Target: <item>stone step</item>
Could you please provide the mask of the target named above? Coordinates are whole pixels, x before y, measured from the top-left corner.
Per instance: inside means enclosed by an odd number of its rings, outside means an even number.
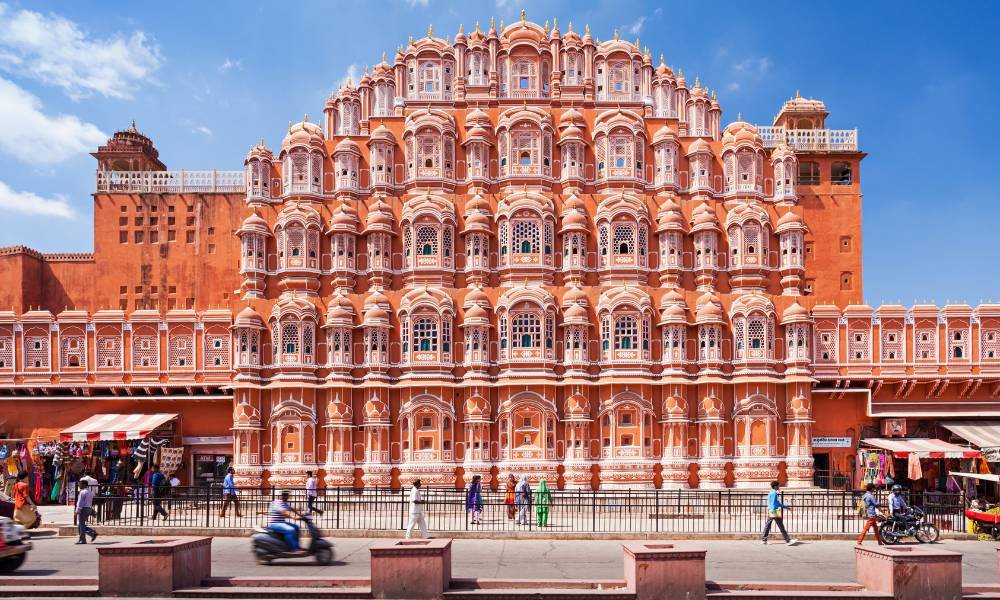
[[[6,585],[0,588],[0,597],[9,598],[22,598],[26,597],[37,598],[97,597],[99,594],[97,585],[43,585],[37,584],[20,586],[12,585]]]
[[[864,591],[796,590],[792,591],[776,589],[770,590],[724,590],[708,591],[705,598],[721,600],[731,598],[751,598],[761,600],[790,600],[794,599],[823,600],[857,599],[878,600],[893,600],[893,596],[888,594]]]
[[[449,587],[451,591],[501,589],[532,589],[537,588],[575,590],[622,590],[626,584],[624,580],[582,580],[560,579],[501,579],[479,578],[452,578]]]
[[[213,586],[209,587],[183,588],[174,591],[173,598],[232,598],[236,599],[251,598],[314,599],[367,600],[372,598],[370,588],[334,588],[289,586],[285,587],[273,586]]]
[[[443,600],[482,600],[486,599],[509,600],[586,600],[590,599],[609,600],[635,600],[635,594],[621,590],[573,589],[535,588],[511,588],[492,589],[458,590],[450,590],[442,595]]]
[[[241,588],[250,587],[286,587],[290,585],[299,588],[347,588],[358,589],[370,587],[370,577],[347,578],[297,577],[291,579],[284,577],[236,576],[229,576],[225,577],[217,576],[203,579],[202,585],[206,587],[237,587]]]
[[[62,576],[58,575],[42,576],[12,575],[14,576],[0,576],[0,587],[5,593],[9,586],[19,587],[38,586],[43,586],[56,588],[62,586],[80,587],[83,586],[92,586],[96,588],[98,584],[98,578],[95,576]]]

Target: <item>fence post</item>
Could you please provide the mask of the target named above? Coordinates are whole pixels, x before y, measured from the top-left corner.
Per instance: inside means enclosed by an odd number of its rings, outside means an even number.
[[[336,505],[336,512],[335,519],[336,525],[335,529],[340,529],[340,513],[341,507],[340,503],[341,499],[340,497],[341,491],[341,485],[336,488],[337,492]]]
[[[206,486],[205,519],[205,527],[208,528],[210,527],[210,520],[212,511],[211,508],[211,486]]]
[[[655,532],[659,533],[660,515],[659,510],[660,505],[659,500],[659,489],[654,489],[654,518]]]
[[[592,499],[591,503],[592,517],[592,532],[596,532],[596,490],[592,490]]]
[[[722,497],[723,491],[719,490],[717,493],[718,502],[717,511],[717,533],[722,533]]]
[[[847,519],[845,503],[847,491],[841,491],[841,509],[840,513],[839,518],[841,522],[841,532],[846,534],[846,525]],[[853,504],[853,496],[852,498],[852,506]]]

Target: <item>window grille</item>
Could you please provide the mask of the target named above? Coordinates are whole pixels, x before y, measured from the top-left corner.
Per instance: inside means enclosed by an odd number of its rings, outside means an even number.
[[[837,349],[838,345],[837,340],[838,336],[836,330],[817,330],[816,335],[817,360],[824,362],[837,362],[839,358]]]
[[[61,358],[61,367],[65,368],[84,367],[85,355],[85,350],[84,337],[75,335],[63,335],[62,339]]]
[[[230,359],[230,336],[225,334],[205,334],[204,364],[205,368],[228,368]]]
[[[995,362],[1000,360],[1000,329],[985,329],[981,331],[981,361]]]
[[[426,318],[421,318],[413,320],[413,337],[414,351],[429,352],[438,352],[438,338],[437,323],[436,319]]]
[[[513,252],[521,254],[537,254],[541,252],[540,241],[540,229],[538,220],[525,220],[519,219],[512,222],[513,235],[512,238]]]
[[[158,345],[159,339],[157,335],[134,335],[132,339],[133,346],[132,351],[133,358],[132,362],[134,368],[146,370],[159,368],[159,349]]]
[[[932,361],[937,359],[936,330],[932,329],[917,329],[914,334],[915,358],[919,361]]]
[[[866,329],[853,329],[848,331],[848,352],[849,360],[856,361],[869,361],[869,348],[870,332]]]
[[[617,223],[613,225],[613,241],[612,252],[617,255],[632,256],[635,254],[635,225],[628,223]]]
[[[99,335],[96,340],[97,346],[97,369],[107,369],[109,368],[119,370],[122,368],[121,339],[120,335]]]
[[[169,341],[169,364],[170,368],[183,368],[194,369],[193,346],[193,335],[189,334],[171,334]]]
[[[512,347],[531,349],[541,348],[542,324],[540,319],[536,313],[528,312],[512,313],[511,342]]]

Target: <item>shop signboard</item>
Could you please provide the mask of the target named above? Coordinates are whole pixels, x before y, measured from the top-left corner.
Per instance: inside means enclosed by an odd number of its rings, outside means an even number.
[[[1000,447],[985,447],[981,448],[982,456],[987,462],[1000,462]]]
[[[851,448],[853,445],[853,441],[851,437],[812,437],[812,448]]]

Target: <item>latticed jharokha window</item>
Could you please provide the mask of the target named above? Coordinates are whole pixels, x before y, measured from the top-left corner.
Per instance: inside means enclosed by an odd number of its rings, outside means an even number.
[[[869,329],[853,329],[848,332],[848,349],[849,359],[853,361],[869,361],[870,335]]]
[[[256,366],[260,365],[259,341],[259,332],[255,330],[250,330],[242,329],[239,335],[239,361],[241,365]]]
[[[132,342],[133,347],[132,350],[133,359],[132,364],[133,368],[147,369],[158,368],[159,364],[159,336],[155,335],[133,335]]]
[[[538,254],[541,249],[540,228],[538,220],[516,220],[512,222],[513,229],[512,244],[514,253],[527,254]]]
[[[97,365],[98,369],[122,369],[122,348],[120,335],[98,335],[96,340],[97,348]]]
[[[837,335],[836,331],[830,330],[817,330],[816,335],[816,344],[817,360],[828,362],[834,362],[838,360],[837,347]]]
[[[937,351],[936,330],[927,328],[929,329],[916,329],[914,336],[915,356],[916,360],[936,360],[937,356]]]
[[[438,352],[438,339],[437,318],[418,318],[413,321],[413,342],[415,351],[434,352]]]
[[[204,354],[205,367],[210,369],[228,367],[230,354],[229,349],[230,339],[228,335],[224,334],[206,334],[204,340],[205,347]]]
[[[997,361],[1000,357],[1000,330],[994,329],[981,330],[981,359],[985,361]]]
[[[194,368],[193,354],[194,346],[193,334],[186,333],[184,334],[171,334],[169,342],[169,366],[172,368]]]
[[[533,313],[514,313],[512,316],[511,339],[511,345],[515,348],[524,348],[533,349],[542,347],[541,341],[542,337],[542,324],[537,314]]]
[[[14,346],[12,337],[0,337],[0,369],[10,369],[14,368],[13,348]]]

